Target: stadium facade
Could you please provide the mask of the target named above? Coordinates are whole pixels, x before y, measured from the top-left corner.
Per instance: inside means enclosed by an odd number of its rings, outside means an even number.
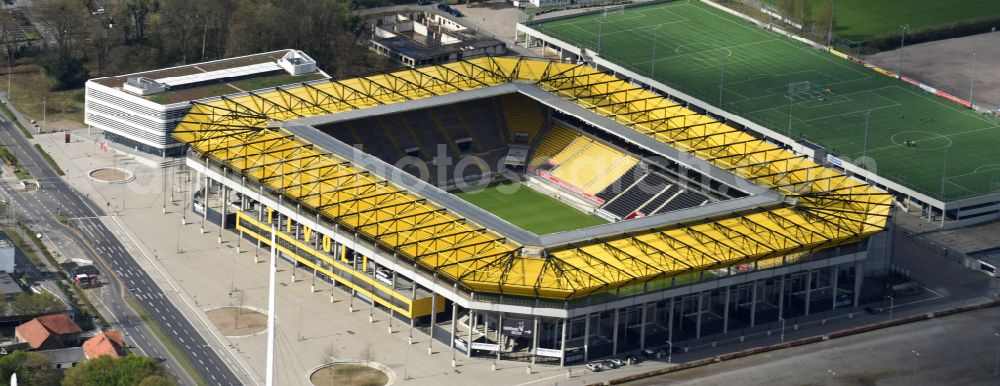
[[[186,165],[197,172],[192,210],[206,221],[232,231],[256,243],[257,254],[271,247],[296,269],[351,293],[350,308],[363,307],[432,331],[433,337],[464,355],[565,364],[670,344],[680,346],[767,330],[779,321],[852,312],[879,286],[865,285],[866,278],[886,270],[887,225],[893,197],[856,179],[714,119],[711,114],[586,65],[510,57],[485,57],[343,80],[325,79],[193,102],[172,136],[189,147]],[[447,192],[464,184],[481,184],[520,176],[527,184],[612,221],[607,224],[537,236]],[[477,158],[476,165],[496,163],[497,169],[436,168],[430,171],[396,160],[432,161],[435,146],[448,157]],[[636,189],[646,181],[655,188]]]
[[[871,171],[860,160],[852,163],[838,157],[815,144],[794,138],[779,130],[763,126],[752,120],[716,106],[712,103],[667,85],[645,72],[635,70],[619,59],[604,57],[593,49],[540,31],[535,25],[604,12],[604,8],[592,11],[516,24],[515,40],[523,43],[525,47],[540,48],[547,55],[571,62],[585,62],[597,68],[651,89],[658,90],[671,98],[684,101],[712,115],[765,137],[769,141],[778,144],[797,154],[807,155],[817,162],[863,180],[880,189],[893,194],[901,208],[919,207],[920,217],[930,222],[937,221],[942,228],[951,229],[1000,219],[1000,192],[993,191],[950,199],[943,197],[944,186],[940,195],[918,190],[906,182],[906,178],[894,178]],[[802,38],[795,36],[711,1],[700,1],[701,4],[716,8],[720,12],[734,15],[761,28],[772,30],[815,48],[824,51],[829,48]],[[674,0],[655,0],[650,2],[621,6],[625,8],[648,6],[657,3],[668,3]]]
[[[275,86],[328,77],[307,54],[296,50],[280,50],[270,52],[119,76],[89,79],[85,87],[85,125],[102,130],[107,140],[134,151],[163,158],[183,155],[183,144],[172,138],[170,133],[191,107],[193,100],[217,97],[271,85]]]

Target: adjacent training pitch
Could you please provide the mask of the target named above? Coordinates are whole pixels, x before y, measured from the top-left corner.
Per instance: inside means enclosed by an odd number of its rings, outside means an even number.
[[[466,192],[455,193],[458,197],[475,205],[519,227],[539,235],[571,230],[607,223],[601,218],[581,212],[556,199],[534,191],[530,188],[519,183],[504,183],[485,188]]]
[[[872,159],[865,163],[880,175],[934,198],[950,201],[1000,190],[1000,121],[976,113],[896,79],[890,78],[851,62],[755,26],[748,22],[697,1],[664,3],[630,8],[618,13],[590,14],[535,24],[533,28],[552,37],[597,51],[601,56],[641,74],[650,74],[663,83],[776,131],[818,143],[847,162],[859,164],[863,153]]]
[[[875,37],[886,36],[899,36],[901,32],[901,25],[910,24],[910,32],[946,27],[958,24],[1000,18],[1000,1],[968,0],[909,0],[905,1],[895,0],[835,0],[833,10],[836,21],[834,31],[835,36],[859,42]],[[809,0],[812,20],[819,18],[825,2],[831,0]],[[779,0],[764,0],[773,9],[778,9]]]

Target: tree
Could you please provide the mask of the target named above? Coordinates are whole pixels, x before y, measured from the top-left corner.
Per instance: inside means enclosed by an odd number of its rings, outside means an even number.
[[[365,361],[365,366],[368,366],[370,362],[375,359],[375,351],[374,347],[370,342],[366,342],[362,348],[362,350],[360,353],[360,358]]]
[[[143,385],[147,386],[173,385],[177,384],[161,365],[152,358],[136,356],[129,356],[118,358],[112,358],[108,356],[102,356],[95,359],[90,359],[75,366],[66,371],[62,386],[88,386],[92,385],[113,386],[122,386]],[[150,378],[154,379],[148,380],[149,384],[144,383]]]
[[[11,374],[17,373],[19,384],[24,385],[57,386],[60,384],[60,373],[57,371],[53,371],[54,365],[51,360],[39,353],[31,352],[16,351],[8,355],[0,358],[0,385],[5,386],[9,385]]]
[[[177,384],[176,382],[168,378],[158,375],[153,375],[148,377],[147,377],[140,382],[137,386],[176,386]]]
[[[331,363],[333,359],[337,353],[336,348],[332,343],[326,347],[321,355],[320,363],[325,364]]]
[[[797,22],[804,25],[808,23],[811,19],[811,0],[794,0],[794,17]]]
[[[779,0],[778,5],[779,10],[782,15],[787,18],[793,17],[795,13],[795,0]]]
[[[834,17],[833,0],[826,0],[822,2],[822,7],[816,18],[815,24],[818,28],[818,33],[825,34],[832,30],[831,25],[835,26],[836,21]]]
[[[14,313],[18,315],[36,315],[56,312],[65,310],[66,307],[60,300],[50,293],[46,292],[37,294],[21,293],[16,296],[12,303]]]
[[[53,38],[59,47],[59,56],[69,56],[71,52],[71,44],[74,38],[84,32],[89,15],[83,2],[76,0],[34,0],[31,6],[33,12],[37,17],[42,25]]]

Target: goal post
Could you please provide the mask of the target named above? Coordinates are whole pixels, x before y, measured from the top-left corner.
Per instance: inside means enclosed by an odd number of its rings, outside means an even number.
[[[626,8],[624,4],[619,4],[617,5],[611,5],[607,6],[602,9],[602,17],[606,17],[611,15],[622,14],[624,13]]]

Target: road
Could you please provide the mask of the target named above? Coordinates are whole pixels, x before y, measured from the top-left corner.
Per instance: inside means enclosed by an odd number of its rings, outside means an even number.
[[[6,118],[0,125],[0,139],[40,183],[43,188],[34,192],[25,192],[0,182],[0,189],[11,198],[16,209],[32,222],[28,224],[35,230],[54,237],[62,237],[81,247],[109,279],[109,298],[102,313],[123,330],[131,344],[141,353],[151,357],[163,358],[168,369],[177,375],[182,384],[193,385],[194,381],[185,373],[134,311],[130,309],[125,301],[125,296],[133,296],[161,326],[163,331],[201,372],[204,379],[212,385],[240,385],[241,381],[184,316],[166,297],[162,289],[137,263],[134,256],[128,253],[120,240],[99,219],[105,214],[96,206],[82,197],[60,178],[17,128]],[[55,220],[56,212],[73,219],[70,224],[78,231],[72,231]]]

